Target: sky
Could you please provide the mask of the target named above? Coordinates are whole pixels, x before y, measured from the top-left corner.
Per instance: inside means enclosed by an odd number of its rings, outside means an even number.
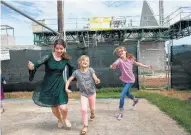
[[[131,18],[132,17],[127,18],[127,21],[131,19],[136,20],[135,24],[138,25],[139,23],[141,12],[142,10],[143,0],[138,0],[130,1],[126,0],[120,1],[92,0],[64,0],[64,21],[66,29],[80,29],[87,21],[87,17],[104,16],[138,16]],[[54,29],[58,28],[56,24],[57,14],[57,4],[56,0],[27,0],[23,1],[19,0],[15,1],[11,0],[6,0],[6,2],[23,12],[31,17],[37,19],[35,20],[50,19],[46,22],[48,26]],[[33,36],[33,28],[32,26],[33,22],[27,18],[21,15],[9,8],[1,4],[1,25],[8,25],[14,28],[16,43],[16,45],[32,45],[34,37]],[[163,0],[164,6],[164,17],[165,17],[180,7],[186,7],[191,4],[191,0],[184,1],[182,0]],[[152,9],[155,16],[158,21],[158,17],[159,13],[158,0],[154,0],[150,1],[147,1]],[[186,37],[178,40],[174,40],[173,44],[191,44],[191,35],[190,37]],[[78,23],[81,23],[76,26],[76,19],[74,18],[78,18]],[[170,22],[172,23],[176,21],[177,17]],[[111,6],[114,1],[116,6]],[[191,9],[187,12],[191,13]],[[1,31],[1,35],[5,33]],[[11,31],[7,32],[11,35]],[[182,15],[186,16],[187,14]],[[168,44],[168,42],[165,43]]]

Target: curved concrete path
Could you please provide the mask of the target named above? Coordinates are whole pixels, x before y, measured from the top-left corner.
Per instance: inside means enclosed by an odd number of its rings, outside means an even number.
[[[114,99],[98,99],[96,105],[96,119],[89,122],[89,126],[88,135],[190,135],[173,120],[168,116],[162,112],[155,106],[151,104],[145,99],[140,99],[140,101],[135,108],[131,107],[132,101],[126,99],[125,104],[125,108],[124,117],[120,122],[114,117],[117,112],[118,106],[118,100]],[[70,100],[69,105],[69,118],[73,126],[71,130],[68,130],[64,128],[58,129],[56,124],[57,120],[52,114],[50,109],[37,106],[29,99],[25,100],[21,99],[22,100],[5,100],[4,103],[5,112],[1,115],[1,125],[2,135],[79,135],[80,131],[82,127],[81,119],[80,104],[79,100]]]

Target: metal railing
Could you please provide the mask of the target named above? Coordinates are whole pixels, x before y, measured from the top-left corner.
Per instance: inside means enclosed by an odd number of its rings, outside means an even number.
[[[84,17],[80,17],[82,18],[68,18],[65,20],[64,21],[64,29],[67,31],[72,31],[77,30],[75,31],[82,30],[89,30],[91,25],[90,20],[91,20],[96,17],[88,17],[90,18]],[[125,28],[139,28],[140,26],[140,24],[141,16],[139,15],[135,16],[112,16],[111,19],[111,23],[113,22],[112,18],[124,18],[125,24],[120,26],[120,28],[124,29]],[[51,28],[56,30],[57,28],[57,19],[45,19],[41,20],[37,20],[40,22],[44,21],[44,25],[45,25]],[[48,31],[48,29],[44,28],[41,26],[35,23],[32,24],[33,28],[33,32],[39,32]],[[159,15],[156,15],[155,17],[158,24],[159,24]],[[145,20],[148,24],[156,20]],[[100,16],[96,18],[105,18]],[[148,17],[152,17],[150,16],[145,16]],[[101,22],[100,25],[102,25]],[[118,20],[121,21],[123,20]],[[150,26],[145,26],[148,27]],[[37,29],[39,30],[34,30]]]
[[[179,21],[183,20],[187,20],[191,19],[191,7],[181,7],[179,8],[166,17],[164,19],[164,25],[165,25],[169,26],[174,24]]]
[[[168,27],[179,21],[183,20],[187,20],[191,19],[191,7],[181,7],[179,8],[164,18],[164,24],[161,26],[160,26],[159,21],[159,15],[155,15],[154,17],[156,20],[159,25],[159,26],[154,26],[156,27]],[[90,20],[91,20],[96,17],[88,17],[90,18],[84,17],[80,17],[82,18],[68,18],[65,20],[64,21],[64,27],[65,31],[76,31],[85,30],[89,30],[91,29],[90,26],[91,25]],[[111,19],[111,23],[113,22],[112,18],[124,18],[125,24],[117,28],[111,28],[113,29],[117,29],[136,28],[143,28],[154,27],[148,25],[146,26],[140,27],[141,16],[139,15],[135,15],[137,16],[112,16]],[[42,19],[44,20],[39,20],[39,22],[43,22],[43,24],[53,29],[57,30],[57,19]],[[32,24],[33,28],[33,32],[44,32],[49,31],[49,30],[35,23]],[[145,23],[148,24],[152,23],[152,21],[156,21],[155,20],[149,19],[144,19]],[[146,15],[147,16],[142,16],[148,18],[152,16]],[[103,17],[99,16],[96,18],[105,18]],[[102,25],[100,22],[100,29],[102,29],[101,26]],[[117,23],[119,23],[118,21]]]

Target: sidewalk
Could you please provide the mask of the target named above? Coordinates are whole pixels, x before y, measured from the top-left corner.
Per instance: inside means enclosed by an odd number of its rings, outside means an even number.
[[[98,99],[96,105],[96,117],[94,121],[89,121],[89,127],[87,135],[190,135],[173,120],[161,111],[155,106],[149,103],[144,99],[140,99],[140,101],[135,108],[131,107],[132,101],[126,99],[124,117],[120,122],[115,117],[115,115],[118,111],[118,100],[114,99]],[[79,135],[80,131],[82,127],[81,118],[80,104],[79,100],[70,100],[68,107],[69,107],[69,118],[72,124],[72,129],[68,130],[64,128],[60,129],[57,128],[57,121],[51,112],[50,108],[46,108],[40,107],[34,104],[29,98],[28,100],[7,100],[3,103],[5,110],[1,117],[1,123],[2,135]]]

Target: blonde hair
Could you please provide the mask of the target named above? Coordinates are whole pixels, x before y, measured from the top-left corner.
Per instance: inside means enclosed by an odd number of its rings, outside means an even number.
[[[121,49],[124,49],[122,50],[126,51],[126,56],[127,58],[131,58],[136,59],[134,55],[130,53],[128,53],[127,49],[124,47],[123,46],[115,48],[114,52],[112,53],[115,54]]]
[[[89,56],[85,55],[81,55],[78,59],[78,64],[80,67],[80,62],[85,59],[88,58],[89,60]]]

